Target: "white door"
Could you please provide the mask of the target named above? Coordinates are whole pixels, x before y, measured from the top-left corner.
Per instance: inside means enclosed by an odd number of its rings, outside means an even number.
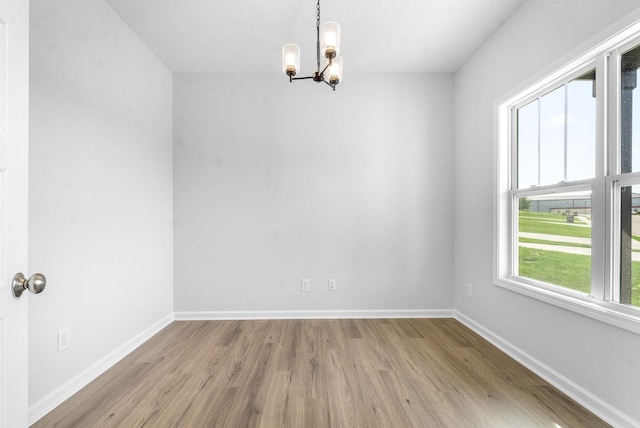
[[[28,132],[29,0],[0,0],[0,428],[19,428],[28,426],[27,364],[28,340],[28,307],[29,293],[25,293],[18,299],[13,296],[11,285],[14,274],[21,271],[28,277],[27,265],[28,189]]]

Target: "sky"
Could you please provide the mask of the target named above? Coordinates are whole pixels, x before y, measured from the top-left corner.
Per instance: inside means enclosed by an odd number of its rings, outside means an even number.
[[[561,181],[573,181],[595,177],[596,123],[596,100],[593,96],[593,82],[589,80],[573,80],[518,109],[518,188],[555,184]],[[632,154],[632,171],[640,171],[640,87],[633,91]]]
[[[561,181],[571,181],[592,178],[595,174],[596,126],[596,101],[592,94],[592,80],[574,80],[518,109],[519,164],[518,187],[523,188],[534,186],[555,184]]]

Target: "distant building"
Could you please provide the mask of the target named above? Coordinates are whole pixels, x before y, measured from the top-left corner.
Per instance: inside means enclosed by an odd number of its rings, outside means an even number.
[[[545,195],[529,197],[530,203],[529,211],[534,212],[547,212],[571,214],[591,214],[591,194],[582,194],[555,194],[553,195]],[[632,196],[632,208],[633,212],[640,212],[640,194],[634,193]]]

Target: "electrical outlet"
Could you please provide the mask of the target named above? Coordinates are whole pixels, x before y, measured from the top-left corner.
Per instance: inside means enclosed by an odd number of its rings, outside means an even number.
[[[471,283],[467,283],[467,296],[468,298],[472,298],[473,296],[473,285]]]
[[[66,349],[70,346],[70,327],[66,327],[58,331],[57,335],[58,341],[58,352],[60,352]]]
[[[310,280],[308,279],[302,279],[301,282],[301,292],[310,292]]]
[[[329,279],[328,282],[328,290],[331,291],[336,291],[337,289],[337,281],[334,279]]]

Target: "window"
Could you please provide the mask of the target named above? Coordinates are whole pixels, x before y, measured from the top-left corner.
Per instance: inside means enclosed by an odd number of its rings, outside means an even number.
[[[640,90],[637,86],[640,67],[640,22],[553,73],[498,104],[497,193],[495,280],[496,284],[640,333]]]
[[[512,145],[517,158],[514,181],[511,188],[518,210],[515,249],[517,256],[512,262],[513,276],[580,291],[587,294],[591,294],[591,183],[581,183],[581,181],[595,178],[596,131],[595,70],[591,70],[538,95],[521,106],[512,108],[512,120],[515,132]]]

